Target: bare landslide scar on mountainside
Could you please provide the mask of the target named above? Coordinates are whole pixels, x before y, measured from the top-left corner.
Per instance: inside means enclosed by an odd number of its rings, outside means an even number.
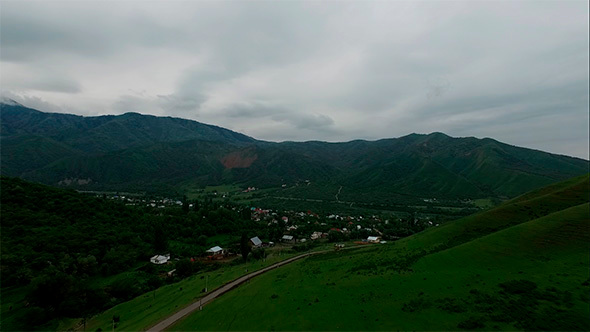
[[[258,158],[258,154],[252,153],[249,149],[244,151],[238,151],[232,152],[225,156],[221,159],[221,163],[223,164],[226,169],[239,168],[247,168],[251,166],[254,161]]]

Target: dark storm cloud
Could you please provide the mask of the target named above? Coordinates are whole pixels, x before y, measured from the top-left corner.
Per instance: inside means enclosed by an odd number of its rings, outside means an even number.
[[[586,1],[551,2],[258,2],[3,2],[0,19],[2,79],[2,91],[16,100],[45,106],[44,110],[59,110],[89,114],[136,112],[184,117],[227,127],[266,140],[329,140],[374,139],[399,136],[413,132],[443,131],[449,135],[491,137],[513,144],[588,158],[588,127],[579,124],[588,123],[588,15]]]

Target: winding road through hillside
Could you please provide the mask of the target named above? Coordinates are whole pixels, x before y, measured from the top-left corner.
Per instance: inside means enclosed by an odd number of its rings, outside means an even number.
[[[267,267],[240,277],[216,289],[188,306],[165,319],[147,330],[151,332],[162,331],[168,328],[181,319],[196,310],[218,297],[252,278],[276,268],[308,256],[329,252],[331,250],[324,250],[322,251],[307,253],[290,258],[274,264]]]

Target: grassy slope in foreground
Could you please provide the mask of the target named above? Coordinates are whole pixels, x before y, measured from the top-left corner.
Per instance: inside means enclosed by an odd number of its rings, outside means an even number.
[[[100,329],[107,332],[112,329],[112,316],[119,316],[120,320],[116,330],[121,331],[134,331],[145,330],[196,301],[205,294],[200,292],[205,288],[207,274],[208,276],[208,288],[209,292],[248,273],[255,271],[299,254],[291,252],[286,253],[271,251],[265,260],[250,260],[247,264],[227,265],[217,270],[198,273],[177,283],[166,285],[156,290],[142,295],[113,307],[89,319],[86,325],[86,331],[93,331]],[[79,319],[64,319],[57,330],[83,330]],[[330,245],[315,247],[313,251],[325,250]]]
[[[403,330],[510,329],[586,330],[590,328],[588,299],[590,223],[588,196],[588,175],[562,183],[513,200],[495,209],[451,223],[447,226],[425,232],[392,244],[376,246],[363,251],[336,253],[309,258],[266,274],[210,303],[202,312],[196,312],[174,326],[172,330]]]

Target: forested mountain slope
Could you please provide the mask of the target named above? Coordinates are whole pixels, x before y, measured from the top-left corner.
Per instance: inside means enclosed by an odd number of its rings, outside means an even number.
[[[354,200],[354,196],[381,197],[404,195],[415,197],[475,198],[482,197],[513,197],[536,188],[588,172],[589,161],[509,145],[490,139],[454,138],[438,132],[427,135],[413,134],[398,138],[369,141],[360,140],[340,143],[330,143],[317,141],[276,143],[260,141],[229,130],[189,120],[128,113],[116,116],[84,117],[66,114],[45,113],[16,104],[1,104],[2,175],[16,176],[49,184],[89,189],[160,191],[177,191],[189,186],[232,184],[261,187],[280,187],[283,183],[291,186],[306,179],[323,188],[343,188],[341,200]],[[298,196],[306,197],[303,190]]]

